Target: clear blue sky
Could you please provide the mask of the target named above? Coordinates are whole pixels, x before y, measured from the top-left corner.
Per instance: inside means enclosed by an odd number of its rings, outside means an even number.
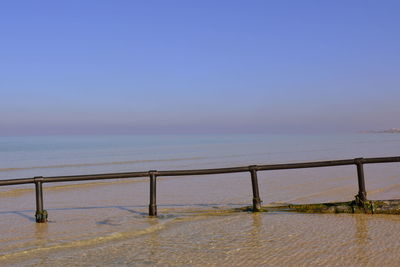
[[[257,1],[207,1],[203,0],[193,1],[100,1],[1,1],[0,9],[0,135],[25,134],[135,133],[276,133],[343,132],[400,127],[400,1],[299,1],[295,0]]]

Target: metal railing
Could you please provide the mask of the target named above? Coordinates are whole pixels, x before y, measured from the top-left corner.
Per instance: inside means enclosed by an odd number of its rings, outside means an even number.
[[[133,172],[117,173],[97,174],[85,175],[63,176],[45,177],[39,176],[32,178],[13,179],[5,180],[0,180],[0,186],[5,186],[27,184],[34,183],[36,196],[36,215],[35,213],[36,222],[47,222],[47,212],[44,208],[43,201],[43,183],[82,181],[111,179],[149,177],[150,183],[150,193],[149,216],[157,216],[156,191],[156,183],[157,177],[166,176],[185,176],[202,175],[221,174],[245,172],[250,172],[253,196],[253,211],[260,211],[261,207],[261,201],[259,191],[257,173],[259,171],[310,168],[327,167],[349,165],[356,165],[357,169],[358,185],[359,190],[356,199],[362,203],[367,200],[367,195],[365,187],[364,170],[362,165],[367,164],[400,162],[400,157],[381,157],[377,158],[361,158],[337,160],[297,163],[261,165],[254,165],[237,167],[205,169],[187,170],[177,170],[161,171],[151,170],[147,172]]]

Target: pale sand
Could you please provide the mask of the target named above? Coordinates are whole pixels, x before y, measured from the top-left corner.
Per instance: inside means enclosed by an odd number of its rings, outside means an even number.
[[[383,266],[395,266],[400,264],[400,215],[302,214],[277,212],[256,214],[232,212],[234,208],[249,205],[251,201],[251,190],[250,177],[245,174],[172,178],[159,180],[157,189],[159,218],[146,217],[148,201],[148,180],[105,183],[101,182],[82,185],[45,185],[45,207],[49,213],[49,222],[45,224],[34,224],[34,193],[32,189],[2,188],[0,216],[0,266],[130,266],[134,265],[187,266],[221,265],[230,266]],[[299,202],[304,203],[350,200],[357,192],[355,170],[353,166],[308,170],[300,170],[265,172],[259,174],[261,196],[265,203]],[[400,176],[398,164],[366,167],[368,196],[372,199],[400,198]]]

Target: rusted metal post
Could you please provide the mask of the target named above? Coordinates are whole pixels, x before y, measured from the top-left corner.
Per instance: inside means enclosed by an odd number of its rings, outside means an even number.
[[[367,199],[367,195],[365,185],[364,172],[363,165],[363,161],[362,163],[363,158],[356,158],[355,161],[355,163],[357,167],[358,185],[359,189],[358,194],[356,197],[361,203],[365,202]]]
[[[35,218],[37,223],[43,223],[47,222],[48,215],[46,210],[44,210],[43,199],[43,192],[42,183],[43,177],[35,177],[34,180],[35,184],[36,202],[36,209]]]
[[[151,170],[150,172],[149,170],[150,184],[150,199],[149,212],[149,216],[157,216],[157,212],[156,197],[156,175],[157,171],[153,170]]]
[[[254,164],[253,166],[249,166],[249,168],[251,175],[252,186],[253,196],[253,212],[259,212],[261,209],[261,200],[259,195],[259,191],[257,173],[256,167]]]

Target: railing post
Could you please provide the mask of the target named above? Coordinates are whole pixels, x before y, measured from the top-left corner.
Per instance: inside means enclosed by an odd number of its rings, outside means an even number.
[[[44,210],[43,206],[43,192],[42,183],[43,177],[39,176],[40,177],[34,177],[36,198],[36,209],[35,218],[37,223],[43,223],[47,222],[48,214],[46,210]]]
[[[358,185],[359,189],[356,199],[360,201],[362,203],[366,201],[367,199],[367,195],[365,187],[364,171],[363,166],[363,161],[362,163],[363,158],[356,158],[355,161],[355,163],[357,167]]]
[[[259,212],[261,209],[261,200],[259,195],[259,191],[257,174],[256,165],[251,165],[253,166],[249,166],[249,170],[251,174],[252,187],[253,197],[253,212]]]
[[[150,184],[150,199],[149,212],[149,216],[157,216],[157,212],[156,197],[156,175],[157,171],[155,170],[151,170],[150,172],[149,170]]]

